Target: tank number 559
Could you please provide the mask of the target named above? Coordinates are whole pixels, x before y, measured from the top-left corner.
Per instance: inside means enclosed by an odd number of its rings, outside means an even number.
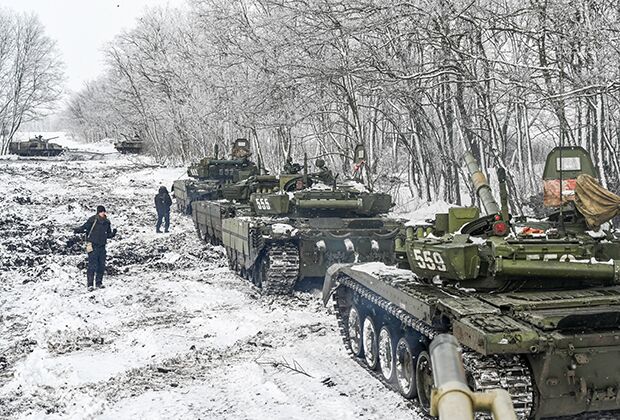
[[[443,272],[447,270],[443,258],[439,252],[432,252],[428,250],[423,251],[419,249],[414,249],[414,257],[416,261],[419,268],[434,271],[439,271]]]

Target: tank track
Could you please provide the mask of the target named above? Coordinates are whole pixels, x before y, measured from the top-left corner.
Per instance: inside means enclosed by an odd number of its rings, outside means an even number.
[[[290,242],[285,244],[273,244],[268,247],[264,256],[265,260],[268,264],[265,271],[265,275],[262,279],[262,293],[266,295],[286,295],[291,294],[299,274],[299,252],[296,246]]]
[[[513,400],[518,419],[529,419],[534,405],[534,390],[530,372],[528,367],[522,359],[518,357],[507,358],[501,357],[486,357],[470,351],[466,353],[466,367],[476,372],[477,386],[478,390],[503,388],[508,390]],[[363,299],[375,305],[407,326],[419,332],[430,341],[440,332],[424,322],[412,316],[397,306],[369,290],[355,281],[345,276],[341,275],[337,283],[351,290]],[[346,300],[345,291],[341,286],[337,288],[333,298],[335,311],[337,316],[340,333],[346,348],[355,361],[390,389],[399,392],[395,384],[388,382],[378,370],[369,370],[363,359],[355,356],[351,349],[347,325],[349,304]],[[480,419],[492,419],[490,415],[483,415],[475,418]],[[428,420],[433,418],[427,415]]]
[[[484,391],[496,389],[506,389],[511,396],[515,410],[519,419],[528,419],[535,405],[534,392],[530,369],[522,358],[517,356],[509,357],[490,357],[479,354],[472,351],[465,351],[463,354],[463,362],[467,372],[475,373],[475,391]],[[492,420],[492,415],[478,414],[475,419]]]

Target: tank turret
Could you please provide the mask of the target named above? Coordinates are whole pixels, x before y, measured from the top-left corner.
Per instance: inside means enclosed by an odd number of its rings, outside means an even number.
[[[192,213],[191,204],[195,201],[221,198],[221,185],[235,183],[255,175],[259,172],[257,165],[249,160],[250,152],[248,139],[237,139],[232,143],[231,157],[227,159],[219,159],[219,149],[214,146],[214,157],[206,157],[188,167],[187,174],[191,179],[178,180],[173,183],[173,190],[179,211],[188,214]]]

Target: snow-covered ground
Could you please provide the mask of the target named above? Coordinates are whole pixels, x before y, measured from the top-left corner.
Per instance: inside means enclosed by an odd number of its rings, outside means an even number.
[[[171,234],[155,234],[153,197],[160,185],[170,186],[186,169],[160,167],[142,157],[122,157],[110,151],[109,144],[88,145],[88,151],[106,153],[93,160],[40,159],[0,160],[0,418],[63,419],[338,419],[369,418],[411,419],[417,416],[411,404],[367,374],[344,351],[331,308],[323,308],[318,291],[297,293],[288,299],[262,298],[248,283],[228,270],[222,250],[198,241],[190,218],[173,213]],[[119,234],[108,245],[108,273],[103,280],[107,288],[90,293],[85,288],[85,253],[72,228],[84,222],[98,204],[104,204]],[[83,147],[64,137],[59,143],[72,148]]]

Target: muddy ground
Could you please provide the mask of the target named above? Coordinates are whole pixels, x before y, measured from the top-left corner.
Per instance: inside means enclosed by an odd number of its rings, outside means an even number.
[[[288,299],[261,298],[256,289],[227,269],[222,249],[199,242],[190,219],[173,212],[171,234],[155,234],[153,197],[160,185],[169,185],[185,171],[160,167],[144,159],[120,157],[112,154],[94,159],[0,160],[0,418],[65,419],[290,419],[417,418],[416,408],[363,371],[344,351],[331,308],[323,308],[318,291],[298,292]],[[85,254],[81,237],[72,233],[73,227],[84,222],[98,204],[104,204],[119,235],[109,242],[106,288],[88,293],[85,286]]]

